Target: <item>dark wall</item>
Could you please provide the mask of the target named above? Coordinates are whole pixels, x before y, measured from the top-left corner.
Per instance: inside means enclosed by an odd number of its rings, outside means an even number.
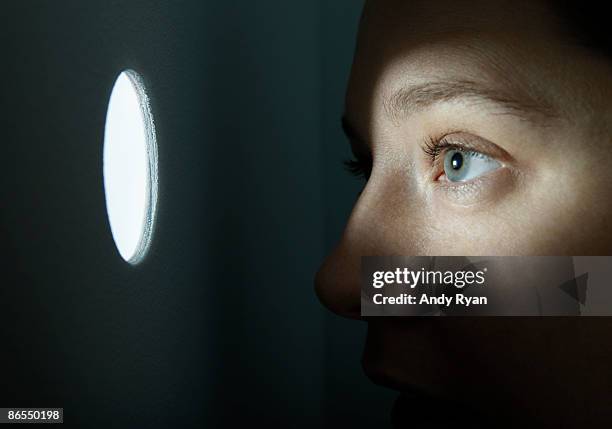
[[[65,421],[83,427],[170,427],[178,421],[184,426],[234,427],[247,421],[279,427],[320,427],[352,422],[354,428],[385,424],[387,408],[390,394],[371,385],[358,368],[365,326],[339,320],[321,308],[312,290],[313,273],[339,233],[360,185],[342,171],[341,160],[349,155],[338,124],[360,6],[360,1],[287,2],[279,1],[128,1],[5,2],[0,20],[4,46],[0,108],[3,123],[0,225],[3,277],[0,293],[1,406],[65,407]],[[148,89],[158,137],[160,186],[157,223],[150,252],[141,265],[129,266],[117,254],[106,216],[101,163],[104,122],[109,95],[118,72],[128,67],[140,72]]]

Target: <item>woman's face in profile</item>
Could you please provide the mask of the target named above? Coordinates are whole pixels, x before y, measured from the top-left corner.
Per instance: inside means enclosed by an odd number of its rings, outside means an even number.
[[[577,45],[547,2],[377,0],[366,3],[347,94],[344,125],[356,158],[353,167],[368,179],[339,243],[317,274],[317,291],[322,301],[336,313],[359,319],[360,307],[359,262],[363,255],[612,255],[612,74],[612,61]],[[599,409],[596,401],[612,401],[608,379],[612,381],[612,346],[606,343],[612,324],[603,319],[439,318],[377,318],[370,321],[363,367],[374,380],[401,390],[417,388],[430,394],[455,397],[470,395],[470,402],[491,410],[512,409],[537,420],[588,421],[590,411]]]

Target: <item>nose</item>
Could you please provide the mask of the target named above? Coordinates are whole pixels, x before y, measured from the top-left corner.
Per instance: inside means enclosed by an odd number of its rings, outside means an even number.
[[[315,277],[315,289],[319,299],[328,309],[344,317],[355,319],[360,319],[360,285],[359,281],[360,275],[360,253],[356,248],[355,238],[345,232],[339,243],[324,261]]]
[[[344,317],[361,320],[360,308],[361,289],[360,285],[361,269],[361,256],[418,255],[421,250],[412,228],[417,215],[405,202],[407,197],[405,186],[386,183],[379,186],[371,181],[362,193],[353,210],[339,242],[324,261],[315,277],[315,290],[320,301],[330,310]]]

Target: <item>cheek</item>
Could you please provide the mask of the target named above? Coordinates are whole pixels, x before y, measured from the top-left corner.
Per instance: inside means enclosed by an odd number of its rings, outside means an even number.
[[[534,249],[533,237],[529,235],[517,235],[511,225],[497,225],[494,220],[485,216],[479,216],[468,219],[449,216],[445,219],[437,223],[435,228],[436,234],[429,237],[431,242],[430,251],[432,255],[461,256],[498,256],[530,254],[529,249]]]
[[[552,139],[556,144],[535,157],[520,197],[520,210],[517,215],[530,233],[537,233],[541,254],[572,255],[603,255],[612,253],[612,226],[609,220],[612,213],[612,154],[592,145],[592,140],[577,132],[569,130],[568,135]]]
[[[606,245],[609,252],[610,232],[604,233],[605,229],[592,213],[580,211],[562,210],[555,201],[542,200],[537,203],[529,200],[519,201],[515,199],[505,204],[467,215],[455,213],[447,213],[435,220],[431,229],[435,234],[429,234],[430,250],[432,255],[485,256],[563,255],[606,254]]]
[[[431,255],[484,256],[495,256],[539,254],[540,244],[540,236],[535,225],[529,223],[539,215],[533,207],[525,202],[523,189],[517,186],[509,177],[497,179],[496,186],[485,186],[483,192],[478,193],[478,202],[466,205],[459,205],[445,193],[439,193],[432,199],[429,220],[430,230],[436,232],[429,235]]]
[[[583,255],[610,254],[612,250],[612,226],[609,221],[612,210],[612,202],[609,197],[612,193],[612,178],[607,170],[600,170],[596,163],[590,167],[586,164],[577,164],[573,168],[558,169],[544,172],[526,193],[523,206],[529,205],[529,209],[523,210],[533,216],[521,216],[523,222],[532,233],[538,232],[538,238],[543,254],[572,255]]]
[[[504,168],[467,187],[453,187],[442,184],[421,183],[406,172],[409,168],[393,168],[393,162],[378,166],[357,207],[354,224],[380,254],[489,256],[500,255],[603,255],[612,253],[612,224],[609,220],[612,209],[612,169],[600,160],[576,156],[568,163],[566,158],[550,156],[547,160],[540,159],[525,173],[517,173],[513,170]]]
[[[431,209],[428,215],[430,228],[434,233],[428,235],[430,253],[436,255],[604,255],[612,254],[612,223],[609,216],[612,211],[612,177],[606,177],[607,172],[585,174],[583,170],[582,174],[568,172],[568,174],[543,174],[523,180],[508,187],[512,191],[506,192],[502,182],[491,188],[488,197],[470,205],[458,205],[446,193],[432,199]]]

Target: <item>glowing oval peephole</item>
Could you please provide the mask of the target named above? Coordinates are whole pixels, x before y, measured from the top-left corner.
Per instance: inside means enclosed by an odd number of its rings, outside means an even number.
[[[154,123],[145,89],[142,80],[138,74],[131,70],[125,70],[119,74],[112,90],[107,112],[104,137],[103,160],[103,174],[107,213],[113,238],[119,252],[123,259],[132,264],[140,263],[149,248],[154,224],[157,199],[157,150]]]

